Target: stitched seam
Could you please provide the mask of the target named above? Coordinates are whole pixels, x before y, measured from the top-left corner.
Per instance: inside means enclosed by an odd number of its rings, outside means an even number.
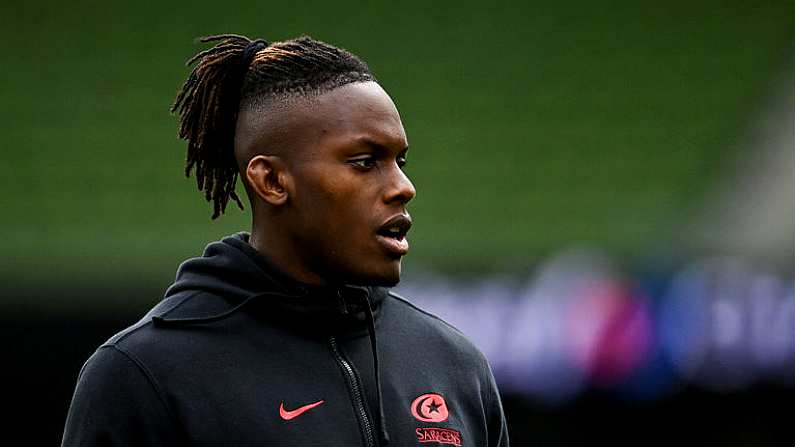
[[[454,330],[458,333],[466,338],[467,336],[460,330],[451,324],[439,317],[433,314],[418,307],[409,301],[405,298],[389,290],[388,294],[395,298],[399,301],[419,312],[438,321],[442,323],[446,326]]]
[[[163,406],[165,410],[176,426],[181,426],[178,420],[163,396],[160,388],[150,370],[136,357],[122,348],[116,345],[109,345],[108,348],[112,348],[123,355],[134,364],[135,364],[150,384],[159,400]]]
[[[150,314],[148,312],[147,315],[143,317],[141,321],[140,321],[134,325],[112,342],[107,342],[99,347],[114,346],[123,341],[127,337],[147,325],[151,323],[151,318],[147,316]],[[190,299],[202,292],[203,291],[197,291],[193,293],[188,295],[184,299],[162,314],[163,317],[175,309],[181,306],[185,303]],[[113,340],[113,337],[110,339]]]
[[[492,404],[493,402],[493,393],[496,392],[492,388],[490,379],[485,384],[487,388],[487,405],[485,409],[487,422],[485,426],[489,427],[489,422],[491,422],[493,414]],[[480,385],[483,386],[483,384]]]
[[[160,315],[161,317],[165,317],[166,316],[176,309],[180,307],[184,304],[190,299],[202,293],[206,293],[202,290],[198,290],[193,293],[187,295],[183,300]]]

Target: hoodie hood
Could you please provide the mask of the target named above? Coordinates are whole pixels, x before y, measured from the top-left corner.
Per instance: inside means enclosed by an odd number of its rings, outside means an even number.
[[[166,290],[165,299],[182,295],[209,295],[216,299],[204,306],[179,306],[174,310],[155,318],[158,325],[178,325],[207,323],[225,318],[245,308],[252,312],[286,322],[298,319],[305,323],[311,323],[312,327],[342,333],[365,330],[366,312],[368,304],[376,321],[383,300],[387,294],[386,288],[339,285],[316,286],[297,281],[282,271],[248,243],[249,233],[241,232],[209,244],[201,257],[190,259],[182,263],[178,270],[175,282]]]

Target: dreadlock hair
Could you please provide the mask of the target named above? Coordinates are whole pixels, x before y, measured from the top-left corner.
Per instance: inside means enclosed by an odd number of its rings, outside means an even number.
[[[212,220],[223,214],[230,199],[242,210],[243,206],[235,191],[238,169],[234,154],[235,129],[239,110],[261,99],[320,94],[350,83],[371,81],[375,80],[366,63],[347,51],[307,36],[271,44],[261,39],[253,40],[241,35],[225,34],[199,38],[199,42],[217,42],[213,47],[200,52],[188,60],[186,66],[196,64],[177,96],[170,110],[180,115],[179,137],[188,141],[185,174],[188,178],[194,169],[199,191],[204,191],[205,200],[213,202]]]

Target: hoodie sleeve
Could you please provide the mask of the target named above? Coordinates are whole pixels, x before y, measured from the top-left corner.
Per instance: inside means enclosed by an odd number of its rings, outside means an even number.
[[[102,346],[90,357],[81,371],[67,418],[62,446],[131,446],[154,445],[179,445],[177,431],[172,418],[152,379],[138,362],[115,346]]]

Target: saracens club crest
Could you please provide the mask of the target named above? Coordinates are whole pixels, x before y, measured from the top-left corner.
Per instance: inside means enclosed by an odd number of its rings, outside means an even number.
[[[429,423],[438,423],[446,421],[449,417],[449,410],[442,395],[435,393],[428,393],[419,396],[411,403],[411,414],[419,421]],[[420,427],[415,430],[417,438],[420,443],[427,443],[432,442],[457,446],[462,446],[460,432],[452,429],[433,427]]]
[[[445,400],[441,395],[434,393],[429,393],[418,396],[412,403],[411,408],[412,415],[418,420],[424,422],[442,422],[447,420],[449,416],[449,412]]]

